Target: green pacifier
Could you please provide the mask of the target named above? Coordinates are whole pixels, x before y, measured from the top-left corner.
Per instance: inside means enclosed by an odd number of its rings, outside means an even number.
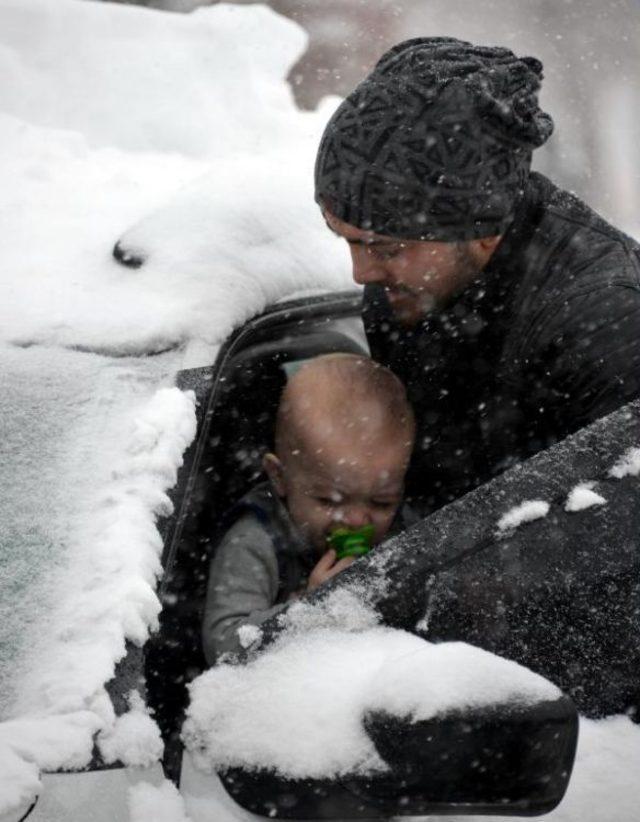
[[[338,528],[333,531],[329,536],[327,540],[329,546],[335,550],[338,560],[347,557],[358,557],[366,555],[371,549],[375,530],[373,525],[369,524],[358,529]]]

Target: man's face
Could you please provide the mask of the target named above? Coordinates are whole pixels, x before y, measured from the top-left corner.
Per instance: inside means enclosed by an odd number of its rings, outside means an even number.
[[[402,325],[413,326],[431,310],[443,306],[475,278],[485,265],[499,241],[499,237],[456,243],[396,239],[357,228],[342,221],[325,209],[323,214],[328,227],[349,244],[352,260],[354,282],[363,285],[375,283],[383,287],[395,317]]]

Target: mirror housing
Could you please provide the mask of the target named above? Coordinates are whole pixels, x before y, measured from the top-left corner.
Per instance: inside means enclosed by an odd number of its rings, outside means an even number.
[[[463,710],[419,722],[397,718],[381,712],[371,713],[364,717],[364,725],[378,752],[389,766],[389,772],[368,778],[357,776],[328,780],[291,780],[265,770],[251,772],[235,767],[219,774],[227,791],[243,807],[256,814],[283,819],[367,819],[404,815],[410,816],[436,814],[533,816],[549,812],[561,801],[569,782],[577,745],[578,725],[577,711],[569,697],[563,696],[555,700],[539,702],[529,705],[494,705]]]

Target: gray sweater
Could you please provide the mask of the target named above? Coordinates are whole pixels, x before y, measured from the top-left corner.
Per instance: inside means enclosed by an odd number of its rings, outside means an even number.
[[[247,493],[233,510],[230,517],[231,525],[221,538],[210,566],[203,626],[203,648],[208,664],[213,665],[223,654],[239,652],[252,634],[237,630],[245,626],[258,626],[264,621],[284,608],[291,594],[303,588],[316,561],[313,551],[292,522],[285,507],[266,482]]]

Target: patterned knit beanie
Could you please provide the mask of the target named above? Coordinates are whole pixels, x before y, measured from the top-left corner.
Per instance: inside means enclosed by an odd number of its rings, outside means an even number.
[[[451,38],[417,38],[400,43],[385,54],[368,77],[343,101],[326,127],[317,156],[315,172],[316,200],[342,221],[362,229],[398,238],[447,241],[468,240],[504,232],[528,178],[532,150],[545,142],[553,130],[552,118],[538,107],[537,95],[542,77],[542,64],[533,57],[518,58],[507,48],[477,46]]]

